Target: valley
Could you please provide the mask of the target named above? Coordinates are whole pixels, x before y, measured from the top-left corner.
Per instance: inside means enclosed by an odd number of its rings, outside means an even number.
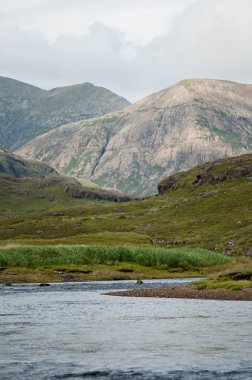
[[[252,372],[252,326],[251,322],[252,284],[252,0],[155,0],[118,1],[114,0],[24,0],[0,1],[0,269],[0,379],[8,380],[250,380]]]
[[[115,106],[124,109],[86,120],[81,120],[70,124],[65,120],[64,125],[50,124],[51,131],[43,134],[44,130],[40,129],[36,138],[32,138],[15,153],[0,148],[0,226],[1,270],[0,283],[10,282],[88,280],[186,277],[213,274],[241,264],[241,274],[249,264],[252,251],[252,191],[252,154],[244,154],[251,151],[251,86],[230,82],[197,79],[184,81],[150,96],[128,107],[119,97],[115,97]],[[102,90],[86,84],[81,86],[52,90],[56,100],[64,94],[68,100],[88,89],[89,102]],[[74,260],[76,251],[82,258],[87,248],[96,252],[96,259],[90,261]],[[113,257],[123,250],[134,250],[137,257],[121,261]],[[227,262],[211,264],[205,261],[208,251],[213,258],[219,251]],[[61,106],[66,108],[66,103],[60,101],[52,102],[48,99],[52,111],[61,114]],[[157,256],[168,258],[173,249],[177,258],[176,264],[162,262]],[[34,99],[39,90],[22,84],[21,88]],[[196,265],[192,263],[192,257],[196,258],[202,248],[201,257]],[[19,258],[15,265],[8,261],[13,255]],[[59,258],[67,250],[67,262]],[[60,260],[54,263],[50,260],[56,255]],[[41,118],[34,116],[42,126]],[[83,114],[78,112],[78,118],[83,118]],[[183,259],[183,251],[189,255]],[[104,254],[107,260],[100,261]],[[44,261],[37,260],[45,255]],[[99,109],[97,101],[93,106]],[[47,115],[51,121],[52,112]]]
[[[62,281],[71,278],[77,280],[177,277],[207,275],[226,269],[225,265],[203,263],[207,253],[202,252],[201,264],[192,264],[190,257],[197,257],[197,250],[201,248],[210,251],[214,258],[214,252],[224,252],[229,267],[229,256],[232,266],[243,262],[245,255],[247,262],[241,272],[250,266],[252,226],[251,182],[252,168],[252,154],[226,159],[222,159],[210,164],[204,164],[165,179],[159,183],[159,195],[140,199],[120,198],[119,194],[113,196],[108,191],[102,198],[96,188],[89,190],[94,192],[92,196],[75,196],[73,190],[77,183],[71,183],[72,191],[64,191],[69,185],[49,181],[46,187],[37,184],[38,179],[41,183],[46,180],[26,177],[21,179],[2,175],[0,191],[1,211],[0,219],[2,268],[0,282],[27,281]],[[146,264],[127,258],[124,264],[113,258],[122,250],[127,250],[126,246],[136,250],[139,246],[143,260],[147,260]],[[164,264],[156,259],[148,264],[149,250],[155,258],[161,248],[165,258],[171,249],[175,249],[178,262],[174,264]],[[74,252],[79,250],[82,256],[87,246],[97,251],[95,260],[90,262],[74,261]],[[46,255],[47,259],[41,264],[31,264],[31,259],[22,261],[22,250],[31,254]],[[52,262],[50,257],[61,255],[67,248],[63,247],[69,247],[67,262]],[[4,256],[11,258],[12,253],[18,256],[21,264],[10,265]],[[182,250],[188,250],[188,258],[183,259]],[[113,256],[108,252],[114,249]],[[101,261],[105,253],[106,260]]]

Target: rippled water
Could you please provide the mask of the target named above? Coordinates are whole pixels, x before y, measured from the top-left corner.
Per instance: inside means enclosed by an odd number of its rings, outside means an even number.
[[[111,379],[116,380],[135,379],[171,379],[175,380],[206,379],[216,379],[243,380],[252,379],[252,302],[138,298],[114,297],[103,295],[106,291],[138,287],[135,282],[122,281],[114,282],[78,283],[56,284],[46,287],[35,285],[18,285],[10,287],[0,286],[0,379]],[[142,287],[173,285],[186,280],[154,280],[145,282]]]

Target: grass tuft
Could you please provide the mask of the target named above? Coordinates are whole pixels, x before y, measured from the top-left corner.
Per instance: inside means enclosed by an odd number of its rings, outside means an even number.
[[[16,267],[31,268],[48,267],[56,265],[116,265],[120,263],[133,263],[141,265],[145,267],[153,267],[162,269],[179,268],[187,269],[200,267],[208,267],[225,264],[233,261],[233,259],[220,253],[210,251],[205,249],[198,248],[177,248],[173,249],[155,248],[119,247],[105,246],[63,246],[59,247],[39,246],[26,246],[28,247],[19,246],[0,250],[0,267],[5,268],[12,268]]]

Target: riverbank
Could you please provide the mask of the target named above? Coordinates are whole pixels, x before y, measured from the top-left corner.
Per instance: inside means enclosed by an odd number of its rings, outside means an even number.
[[[195,285],[185,285],[187,286],[166,287],[150,289],[141,289],[126,291],[122,291],[107,293],[107,295],[115,296],[132,297],[145,297],[168,298],[198,299],[211,300],[225,300],[248,301],[252,301],[252,287],[247,287],[240,290],[234,291],[222,288],[214,289],[200,289]]]
[[[0,284],[36,283],[48,283],[71,282],[107,281],[133,280],[158,279],[187,278],[195,278],[204,277],[208,274],[207,270],[197,271],[170,271],[144,267],[139,265],[124,265],[105,265],[73,266],[56,266],[48,268],[0,268]]]

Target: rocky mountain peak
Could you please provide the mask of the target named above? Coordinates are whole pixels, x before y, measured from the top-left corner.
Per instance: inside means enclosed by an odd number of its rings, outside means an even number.
[[[139,195],[148,195],[157,192],[157,184],[162,178],[192,167],[196,165],[221,158],[250,153],[252,149],[252,86],[225,81],[206,79],[194,79],[180,82],[170,87],[153,94],[119,111],[100,117],[66,125],[37,138],[21,148],[18,153],[27,158],[35,158],[49,163],[57,169],[78,178],[88,178],[100,185]]]

